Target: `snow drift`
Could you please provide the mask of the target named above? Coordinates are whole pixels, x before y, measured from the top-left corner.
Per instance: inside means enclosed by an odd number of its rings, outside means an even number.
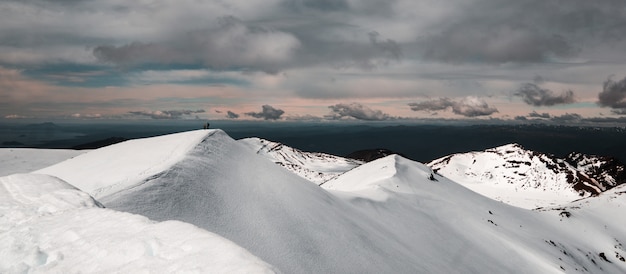
[[[54,177],[44,175],[26,174],[17,174],[0,178],[0,272],[5,273],[45,272],[64,273],[78,273],[82,272],[97,273],[133,273],[138,271],[159,272],[205,272],[218,273],[249,272],[270,273],[274,271],[270,266],[224,238],[191,225],[175,221],[155,223],[142,216],[105,209],[87,194]]]
[[[118,191],[130,188],[140,183],[144,180],[166,170],[176,163],[180,161],[207,135],[207,131],[194,131],[148,138],[130,140],[83,154],[52,166],[36,171],[36,173],[48,174],[58,177],[88,193],[97,199],[109,195]]]
[[[5,176],[17,173],[22,173],[31,172],[57,163],[87,152],[86,150],[51,149],[14,148],[0,148],[0,176]]]

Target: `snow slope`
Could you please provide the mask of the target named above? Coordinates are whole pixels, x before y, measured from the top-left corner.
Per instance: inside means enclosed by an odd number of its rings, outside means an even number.
[[[516,144],[511,144],[481,151],[450,155],[433,161],[427,165],[441,174],[459,183],[472,190],[497,200],[516,206],[529,209],[548,206],[561,205],[585,197],[596,195],[614,186],[615,182],[605,181],[589,173],[584,169],[580,169],[563,159],[558,159],[549,155],[527,150]]]
[[[324,182],[341,174],[362,164],[364,162],[323,153],[305,152],[287,146],[280,143],[270,141],[259,138],[245,138],[238,141],[248,146],[258,154],[278,164],[304,178],[319,185]]]
[[[176,220],[187,222],[230,240],[285,273],[560,273],[564,272],[603,273],[626,273],[626,263],[618,258],[626,254],[621,246],[626,240],[626,219],[621,217],[626,197],[618,188],[568,206],[533,211],[511,206],[476,193],[434,172],[427,166],[393,155],[364,164],[326,182],[319,187],[259,155],[248,146],[234,140],[218,129],[183,133],[176,138],[163,138],[159,145],[154,139],[139,140],[132,146],[120,144],[106,148],[106,154],[94,149],[84,161],[67,161],[39,172],[52,172],[83,189],[91,189],[107,208],[140,214],[157,221]],[[137,168],[120,169],[117,165],[102,164],[119,159],[128,165],[148,167],[143,161],[156,162],[153,158],[136,156],[148,148],[167,151],[177,145],[186,149],[177,159],[143,174],[135,174]],[[71,176],[73,169],[85,173],[85,181]],[[111,185],[117,186],[116,191],[98,191]],[[91,179],[87,174],[96,174],[105,178]],[[152,151],[153,155],[167,155],[163,152]],[[105,159],[100,157],[116,155]]]
[[[156,223],[142,216],[105,209],[87,194],[54,177],[34,174],[18,174],[0,178],[0,273],[29,273],[33,272],[66,273],[163,273],[184,272],[207,273],[232,273],[236,272],[273,273],[273,268],[226,239],[188,224],[176,221]]]
[[[188,222],[228,238],[285,273],[411,273],[418,264],[419,258],[410,253],[397,238],[389,238],[390,233],[385,226],[354,210],[351,205],[304,179],[259,155],[248,147],[232,139],[222,131],[207,136],[186,158],[158,176],[149,179],[139,186],[104,197],[101,201],[109,208],[141,214],[155,220],[167,220],[174,219]]]
[[[626,219],[621,218],[626,201],[626,188],[620,187],[599,196],[585,199],[564,208],[545,209],[541,212],[522,209],[498,202],[475,193],[431,171],[427,166],[394,155],[371,162],[350,171],[322,185],[333,193],[348,200],[363,213],[393,228],[393,233],[402,237],[403,241],[421,258],[418,273],[554,273],[571,272],[594,273],[623,273],[626,269],[626,262],[620,259],[626,256],[626,250],[622,245],[626,239]],[[570,218],[566,217],[564,211],[571,212]]]
[[[86,153],[52,166],[36,171],[38,173],[56,176],[90,194],[96,199],[137,185],[147,178],[157,175],[183,159],[207,134],[207,130],[199,130],[186,132],[155,137],[131,140],[105,147]]]
[[[4,176],[19,173],[24,173],[34,171],[57,163],[71,158],[87,152],[86,150],[47,149],[12,148],[0,148],[0,176]]]

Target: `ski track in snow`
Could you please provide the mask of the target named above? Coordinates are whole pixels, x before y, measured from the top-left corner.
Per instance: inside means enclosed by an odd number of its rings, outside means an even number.
[[[72,216],[83,216],[82,223],[103,222],[106,226],[91,236],[103,239],[118,239],[120,227],[114,216],[121,214],[133,219],[138,216],[110,209],[139,214],[166,224],[176,221],[174,227],[163,225],[161,237],[169,238],[180,225],[198,233],[208,233],[219,240],[218,248],[227,245],[238,260],[243,258],[243,266],[225,259],[216,267],[237,272],[273,271],[263,260],[285,273],[620,273],[626,272],[625,249],[622,245],[626,240],[626,218],[621,217],[626,206],[626,187],[620,186],[597,196],[531,211],[503,203],[478,194],[434,172],[425,165],[394,155],[363,164],[325,182],[319,187],[278,165],[246,144],[233,140],[221,130],[204,130],[139,140],[93,151],[37,172],[54,175],[94,196],[109,209],[97,208],[97,203],[86,194],[71,187],[73,193],[81,193],[83,201],[92,201],[64,211],[33,211],[15,210],[0,202],[3,215],[2,237],[17,237],[16,231],[32,231],[21,239],[28,244],[15,248],[17,241],[0,241],[2,251],[25,263],[28,269],[43,270],[41,253],[54,254],[44,249],[62,246],[57,243],[45,247],[33,239],[43,238],[49,227],[64,227]],[[147,269],[163,270],[166,265],[150,259],[153,250],[136,246],[154,246],[154,241],[146,240],[143,245],[130,244],[126,254],[132,258],[143,258],[142,264],[129,266],[126,270]],[[106,266],[126,259],[115,254],[85,252],[96,258],[105,259]],[[6,199],[21,204],[34,200],[30,198],[8,199],[20,191],[13,189]],[[179,263],[196,262],[177,249],[167,254],[180,254]],[[60,262],[76,262],[81,254],[67,253]],[[139,227],[154,223],[145,219],[122,226]],[[91,270],[87,264],[70,269]],[[38,179],[30,177],[23,180],[38,183]],[[42,188],[42,193],[54,192],[53,189]],[[116,186],[116,191],[107,191],[110,185]],[[44,204],[56,202],[44,199]]]

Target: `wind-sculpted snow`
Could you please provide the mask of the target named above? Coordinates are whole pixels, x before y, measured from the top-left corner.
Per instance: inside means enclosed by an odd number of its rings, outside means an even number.
[[[238,141],[248,146],[258,154],[266,158],[304,178],[319,185],[320,184],[360,165],[364,163],[360,161],[323,153],[309,152],[304,152],[287,146],[282,144],[258,138],[246,138]]]
[[[203,140],[186,158],[167,171],[147,180],[137,187],[116,193],[101,200],[109,208],[141,214],[155,220],[179,220],[191,223],[228,238],[286,273],[410,273],[419,268],[419,259],[385,226],[358,212],[348,203],[334,196],[317,186],[258,155],[248,147],[232,139],[223,132],[218,132]]]
[[[545,208],[540,211],[531,211],[510,206],[477,194],[431,171],[427,166],[397,156],[389,156],[354,169],[322,185],[337,195],[347,199],[366,215],[374,217],[378,221],[392,227],[394,235],[402,235],[403,239],[423,260],[422,266],[445,261],[451,265],[430,268],[425,272],[456,273],[560,273],[564,272],[601,273],[623,273],[626,269],[626,248],[621,245],[626,239],[626,219],[619,217],[623,214],[622,209],[626,204],[626,188],[618,187],[596,197],[592,197],[564,207]]]
[[[441,174],[477,192],[497,200],[513,205],[529,209],[547,206],[561,205],[584,197],[595,196],[619,184],[626,182],[623,169],[620,165],[613,165],[615,171],[610,175],[605,172],[594,173],[589,171],[597,171],[599,166],[608,166],[599,161],[598,167],[584,168],[589,165],[584,163],[584,155],[577,158],[559,159],[550,155],[527,150],[516,144],[511,144],[479,152],[473,152],[451,155],[432,161],[428,165]],[[580,166],[575,165],[580,158]],[[619,182],[613,176],[619,176]],[[614,172],[621,168],[620,173]]]
[[[22,173],[31,172],[57,163],[71,158],[87,152],[86,150],[53,149],[12,148],[0,148],[0,176],[5,176],[17,173]]]
[[[207,273],[232,273],[236,272],[261,273],[270,273],[274,271],[270,266],[224,238],[191,225],[176,221],[155,223],[142,216],[100,208],[99,204],[87,194],[58,179],[47,175],[19,174],[0,178],[0,273],[140,273],[167,273],[184,272]]]
[[[181,134],[176,138],[162,138],[160,146],[154,139],[138,140],[133,146],[111,147],[107,153],[98,156],[99,150],[84,154],[94,158],[58,164],[55,168],[64,171],[94,172],[104,177],[96,180],[87,176],[85,181],[75,180],[70,183],[102,195],[99,200],[106,208],[140,214],[157,221],[177,220],[190,223],[228,239],[285,273],[568,273],[626,273],[626,263],[620,259],[626,256],[622,243],[626,243],[626,221],[621,210],[626,204],[625,188],[619,186],[613,189],[570,204],[533,211],[509,205],[481,195],[433,171],[429,167],[396,155],[388,156],[359,166],[318,186],[268,160],[245,144],[234,140],[220,130],[206,130]],[[165,165],[158,165],[149,172],[136,174],[136,168],[119,169],[119,165],[101,165],[107,161],[119,159],[125,164],[146,168],[160,162],[151,157],[133,156],[148,147],[155,150],[152,155],[165,155],[177,145],[187,149]],[[115,191],[98,191],[111,185],[118,186]],[[522,162],[506,162],[511,165],[527,165]],[[188,232],[170,228],[176,234]],[[117,171],[115,176],[104,176]]]
[[[162,172],[181,160],[208,134],[212,134],[213,131],[198,130],[194,131],[149,138],[131,140],[95,150],[78,156],[55,165],[36,171],[38,173],[52,175],[58,177],[88,193],[97,199],[134,186],[147,178]]]

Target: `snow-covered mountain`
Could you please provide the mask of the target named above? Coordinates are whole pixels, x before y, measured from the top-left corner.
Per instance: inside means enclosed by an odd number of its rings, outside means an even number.
[[[246,138],[238,141],[253,149],[258,154],[278,164],[304,178],[319,185],[328,180],[337,176],[362,164],[364,162],[323,153],[311,152],[306,152],[278,143],[259,138]]]
[[[590,156],[572,152],[566,159],[560,159],[550,155],[528,150],[517,144],[510,144],[483,151],[455,154],[434,160],[428,164],[435,171],[477,192],[492,198],[517,206],[528,208],[532,208],[563,204],[585,197],[594,196],[625,182],[624,167],[612,158]]]
[[[0,178],[0,273],[172,273],[176,272],[217,273],[250,272],[273,273],[275,269],[240,247],[218,235],[178,221],[153,222],[142,216],[106,209],[86,193],[52,176],[35,174],[16,174]]]
[[[97,202],[78,191],[92,204],[86,210],[94,211],[75,220],[85,225],[102,223],[105,228],[118,224],[109,234],[104,228],[93,233],[103,238],[112,237],[114,244],[125,245],[115,240],[124,229],[139,227],[128,239],[136,239],[145,228],[139,224],[105,220],[108,213],[135,216],[121,211],[142,215],[163,224],[176,220],[177,225],[195,227],[202,232],[228,239],[227,255],[244,254],[241,270],[238,262],[219,261],[232,267],[229,272],[250,272],[274,270],[289,273],[559,273],[567,272],[608,273],[626,273],[626,247],[626,219],[621,217],[626,206],[626,187],[620,186],[574,203],[534,210],[519,208],[485,197],[435,172],[427,166],[396,155],[391,155],[356,167],[318,186],[269,160],[248,145],[234,140],[221,130],[200,130],[184,133],[130,141],[95,150],[38,171],[62,179],[93,196]],[[11,207],[0,207],[0,216],[12,216],[6,224],[21,222],[23,226],[0,231],[0,239],[25,232],[32,233],[13,241],[11,247],[0,246],[13,254],[10,261],[48,262],[36,252],[19,252],[22,239],[41,239],[40,251],[59,247],[63,242],[49,242],[45,230],[82,232],[71,227],[63,227],[73,213],[46,215],[46,223],[32,222],[31,215],[15,214]],[[156,255],[168,258],[189,250],[174,251],[150,253],[155,249],[142,249],[135,245],[122,252],[96,252],[107,243],[85,241],[82,251],[103,262],[125,260],[120,254],[132,258]],[[132,273],[164,265],[145,260],[142,265],[124,268]],[[161,236],[187,234],[188,230],[163,225]],[[143,246],[151,247],[162,242],[149,236]],[[79,254],[63,253],[67,261],[81,259]],[[41,183],[38,179],[25,177],[34,187]],[[44,187],[39,195],[55,191]],[[219,242],[212,250],[219,249],[225,242]],[[100,203],[108,209],[92,208]],[[46,207],[47,197],[38,208]],[[66,237],[59,231],[54,237]]]
[[[586,273],[619,273],[626,270],[626,264],[623,260],[626,250],[622,245],[624,240],[626,220],[620,217],[621,208],[626,205],[626,188],[619,187],[595,197],[588,198],[567,206],[545,209],[541,211],[532,211],[510,206],[477,194],[437,174],[425,165],[394,155],[365,164],[321,185],[336,195],[346,199],[367,216],[373,217],[393,229],[393,235],[400,235],[407,246],[419,255],[421,262],[415,273],[546,273],[579,272]]]

